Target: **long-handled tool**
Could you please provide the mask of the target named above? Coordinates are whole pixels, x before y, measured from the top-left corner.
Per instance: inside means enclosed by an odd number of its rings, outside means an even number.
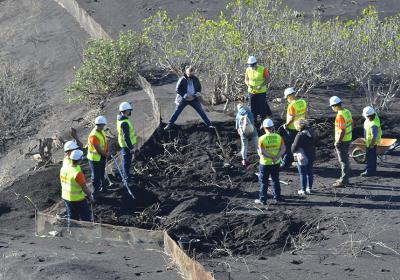
[[[125,187],[132,198],[132,199],[136,199],[135,198],[130,189],[128,185],[128,182],[126,177],[123,173],[119,164],[118,163],[118,162],[114,156],[111,156],[112,159],[122,179],[122,182],[124,186]]]
[[[108,186],[106,187],[112,187],[114,184],[110,179],[106,170],[104,177],[105,177],[105,181],[109,182],[108,183]]]

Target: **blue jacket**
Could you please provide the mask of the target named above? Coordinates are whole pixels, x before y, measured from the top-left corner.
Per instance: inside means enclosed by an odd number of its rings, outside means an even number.
[[[239,127],[239,123],[241,116],[243,116],[247,114],[247,116],[252,124],[255,126],[255,122],[254,117],[252,113],[249,109],[245,107],[241,107],[236,116],[236,123],[235,128],[238,129]]]
[[[176,87],[176,93],[182,97],[187,93],[187,83],[188,85],[187,79],[188,79],[185,73],[178,81]],[[196,76],[192,76],[191,79],[192,79],[195,92],[201,92],[202,89],[201,84],[199,80]]]

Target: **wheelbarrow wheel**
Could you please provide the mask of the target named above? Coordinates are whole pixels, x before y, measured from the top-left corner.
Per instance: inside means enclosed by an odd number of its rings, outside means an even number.
[[[352,152],[351,156],[357,163],[361,164],[366,163],[366,152],[359,148],[355,148]]]

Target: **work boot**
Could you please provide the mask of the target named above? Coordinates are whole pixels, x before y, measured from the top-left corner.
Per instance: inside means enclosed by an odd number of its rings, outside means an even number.
[[[285,199],[281,196],[273,198],[273,204],[278,204],[285,201]]]
[[[307,186],[305,193],[306,191],[306,194],[310,195],[311,193],[311,189],[308,187]]]
[[[211,125],[209,125],[208,128],[211,129],[215,129],[215,126]]]
[[[242,166],[246,167],[248,164],[249,163],[245,160],[242,160]]]
[[[368,177],[375,176],[373,174],[369,173],[366,171],[363,172],[359,175],[362,177]]]

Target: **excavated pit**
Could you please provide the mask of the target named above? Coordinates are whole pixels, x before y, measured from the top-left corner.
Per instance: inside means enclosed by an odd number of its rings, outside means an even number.
[[[134,171],[137,177],[131,188],[137,200],[132,200],[121,186],[117,185],[106,190],[94,208],[96,221],[118,225],[132,226],[150,229],[164,229],[181,244],[188,243],[190,247],[198,252],[215,255],[234,254],[260,254],[267,255],[279,252],[285,247],[289,235],[294,236],[305,226],[306,222],[315,219],[320,211],[307,207],[307,211],[288,205],[270,206],[268,211],[254,207],[253,200],[257,198],[258,180],[256,175],[258,156],[251,147],[250,160],[253,164],[245,169],[240,165],[240,141],[232,122],[217,124],[218,136],[214,130],[208,130],[202,125],[190,125],[182,126],[167,132],[159,128],[142,148],[135,162]],[[331,127],[319,121],[317,127],[321,140],[318,146],[327,147],[329,139],[325,134],[331,133]],[[321,160],[331,156],[332,150],[318,149]]]
[[[172,237],[185,247],[189,247],[208,256],[216,256],[234,254],[272,255],[290,247],[289,236],[294,237],[310,222],[318,218],[321,210],[306,204],[299,206],[289,204],[303,199],[290,193],[286,186],[282,184],[282,191],[288,202],[278,205],[270,205],[268,211],[254,207],[253,200],[257,198],[258,180],[256,175],[258,156],[251,148],[249,160],[253,163],[245,169],[240,164],[240,141],[232,122],[217,124],[220,142],[214,130],[208,130],[202,125],[188,125],[179,127],[167,132],[159,128],[141,149],[133,167],[136,178],[130,187],[136,198],[133,201],[121,183],[114,180],[114,185],[107,188],[94,205],[95,221],[108,224],[167,230]],[[32,209],[25,196],[31,199],[39,210],[43,210],[55,204],[60,198],[59,165],[52,165],[42,170],[29,173],[20,178],[3,193],[7,196],[17,198],[10,204],[4,199],[0,199],[0,214],[14,211]],[[335,158],[332,140],[333,128],[330,119],[315,120],[314,127],[318,136],[317,153],[319,162],[330,162]],[[398,135],[396,119],[383,119],[385,135]],[[82,165],[89,180],[89,173],[86,162]],[[355,137],[361,136],[362,130],[355,130]],[[315,233],[315,238],[323,238],[319,233]]]

